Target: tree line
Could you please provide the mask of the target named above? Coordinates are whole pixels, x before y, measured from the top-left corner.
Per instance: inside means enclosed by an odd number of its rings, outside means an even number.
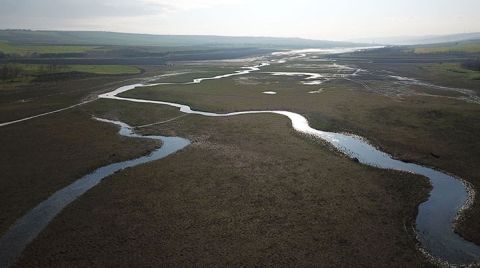
[[[4,80],[18,78],[22,76],[23,70],[19,66],[12,64],[4,64],[0,69],[0,79]]]
[[[5,64],[0,66],[0,80],[10,80],[29,76],[36,75],[47,74],[58,73],[64,70],[67,66],[54,64],[43,65],[39,65],[32,69],[26,69],[21,65],[9,63],[10,64]]]
[[[474,59],[463,62],[461,65],[463,68],[476,71],[480,71],[480,59],[476,58],[478,59]]]

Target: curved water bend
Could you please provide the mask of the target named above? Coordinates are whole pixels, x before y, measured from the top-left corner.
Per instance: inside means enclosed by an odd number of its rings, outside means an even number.
[[[340,151],[364,164],[384,169],[390,169],[408,172],[425,176],[429,179],[433,187],[428,200],[420,205],[416,222],[416,228],[419,240],[423,248],[433,257],[452,264],[472,264],[480,261],[480,247],[464,239],[453,231],[453,225],[462,209],[466,207],[473,198],[473,193],[463,181],[445,173],[423,166],[398,160],[372,146],[365,140],[357,136],[322,131],[310,127],[307,119],[299,114],[286,111],[247,111],[222,114],[192,110],[189,106],[176,103],[120,97],[116,95],[141,86],[152,86],[150,85],[136,84],[122,87],[98,97],[103,98],[142,103],[166,105],[179,108],[180,112],[213,117],[223,117],[250,114],[258,114],[267,113],[285,115],[291,120],[293,128],[297,131],[327,141]]]
[[[95,119],[102,122],[111,123],[120,126],[119,134],[123,136],[135,138],[144,138],[162,141],[163,145],[148,155],[134,159],[111,164],[97,169],[91,173],[77,180],[71,184],[53,194],[15,222],[9,230],[0,238],[0,267],[7,267],[13,264],[15,260],[29,243],[45,228],[54,217],[60,213],[62,209],[96,185],[103,179],[121,170],[164,158],[184,148],[190,144],[189,140],[178,137],[148,136],[144,136],[134,133],[130,126],[122,122],[97,118]]]

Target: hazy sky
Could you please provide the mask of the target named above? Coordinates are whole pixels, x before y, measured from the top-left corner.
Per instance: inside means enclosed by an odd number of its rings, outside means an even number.
[[[469,32],[480,32],[480,0],[296,0],[290,1],[280,0],[97,0],[0,0],[0,28],[50,29],[59,30],[99,30],[144,33],[163,34],[207,34],[224,35],[300,37],[320,39],[342,40],[365,37],[441,34]]]

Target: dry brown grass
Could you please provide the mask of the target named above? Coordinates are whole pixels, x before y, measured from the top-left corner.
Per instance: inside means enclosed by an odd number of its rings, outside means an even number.
[[[253,115],[227,118],[184,117],[176,121],[146,129],[146,133],[166,133],[187,136],[195,141],[192,146],[168,158],[124,171],[110,177],[66,209],[52,223],[28,248],[19,263],[18,267],[51,266],[204,266],[322,266],[415,267],[428,265],[415,247],[415,240],[410,228],[414,221],[417,204],[426,198],[428,187],[426,180],[412,175],[379,170],[360,165],[331,150],[328,146],[295,133],[286,118],[272,115]],[[163,108],[151,105],[152,113]],[[133,115],[130,123],[135,122]]]

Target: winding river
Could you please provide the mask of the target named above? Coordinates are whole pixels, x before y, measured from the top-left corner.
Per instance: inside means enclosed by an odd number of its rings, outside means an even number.
[[[224,117],[251,114],[262,114],[267,113],[285,116],[291,120],[293,129],[314,138],[319,138],[326,141],[338,150],[352,158],[357,159],[360,163],[382,169],[390,169],[412,173],[428,177],[433,187],[428,200],[420,205],[416,222],[417,237],[422,247],[422,251],[437,261],[452,264],[472,264],[480,261],[480,247],[475,244],[464,239],[454,231],[454,225],[463,210],[469,207],[473,201],[475,193],[468,183],[461,179],[440,171],[413,163],[408,163],[395,159],[390,155],[378,149],[359,136],[328,132],[323,131],[312,128],[305,117],[299,114],[287,111],[246,111],[221,114],[209,112],[192,110],[189,106],[181,104],[168,102],[131,98],[119,97],[121,93],[140,87],[162,85],[166,83],[159,83],[155,84],[137,84],[121,87],[116,90],[99,96],[101,98],[140,103],[146,103],[164,105],[176,107],[183,113],[214,117]],[[269,65],[264,63],[259,65],[248,67],[241,74],[257,71],[263,66]],[[212,78],[199,78],[193,82],[198,83]],[[311,77],[312,73],[305,73],[304,76]],[[237,73],[221,77],[226,77],[239,74]],[[299,72],[294,75],[303,75]]]
[[[274,114],[288,117],[291,121],[293,129],[313,138],[321,139],[329,143],[336,149],[363,164],[383,169],[389,169],[403,171],[421,175],[429,179],[433,187],[428,200],[420,205],[416,222],[417,236],[423,252],[437,260],[451,265],[456,264],[471,264],[480,262],[480,247],[464,239],[454,232],[454,224],[464,209],[471,205],[474,198],[474,192],[465,181],[441,171],[415,164],[397,160],[388,154],[379,150],[360,137],[356,136],[322,131],[312,128],[305,117],[299,114],[287,111],[246,111],[221,114],[203,111],[195,111],[186,105],[175,103],[142,99],[128,98],[117,96],[120,94],[138,87],[171,84],[167,83],[144,84],[140,83],[121,87],[111,92],[99,95],[100,98],[141,103],[147,103],[177,107],[182,113],[214,117],[224,117],[251,114]],[[122,169],[163,158],[187,146],[189,141],[178,137],[142,136],[134,133],[131,127],[121,122],[102,119],[97,120],[118,125],[122,136],[160,140],[164,143],[161,148],[156,150],[150,155],[127,161],[113,164],[100,168],[85,176],[63,189],[58,191],[18,220],[0,240],[0,266],[8,266],[19,256],[27,244],[35,238],[64,207],[97,184],[104,178]],[[257,71],[269,63],[262,63],[255,66],[242,68],[242,70],[229,74],[206,78],[198,78],[191,82],[182,84],[200,83],[205,80],[211,80],[246,74]],[[310,73],[302,74],[311,77]]]

